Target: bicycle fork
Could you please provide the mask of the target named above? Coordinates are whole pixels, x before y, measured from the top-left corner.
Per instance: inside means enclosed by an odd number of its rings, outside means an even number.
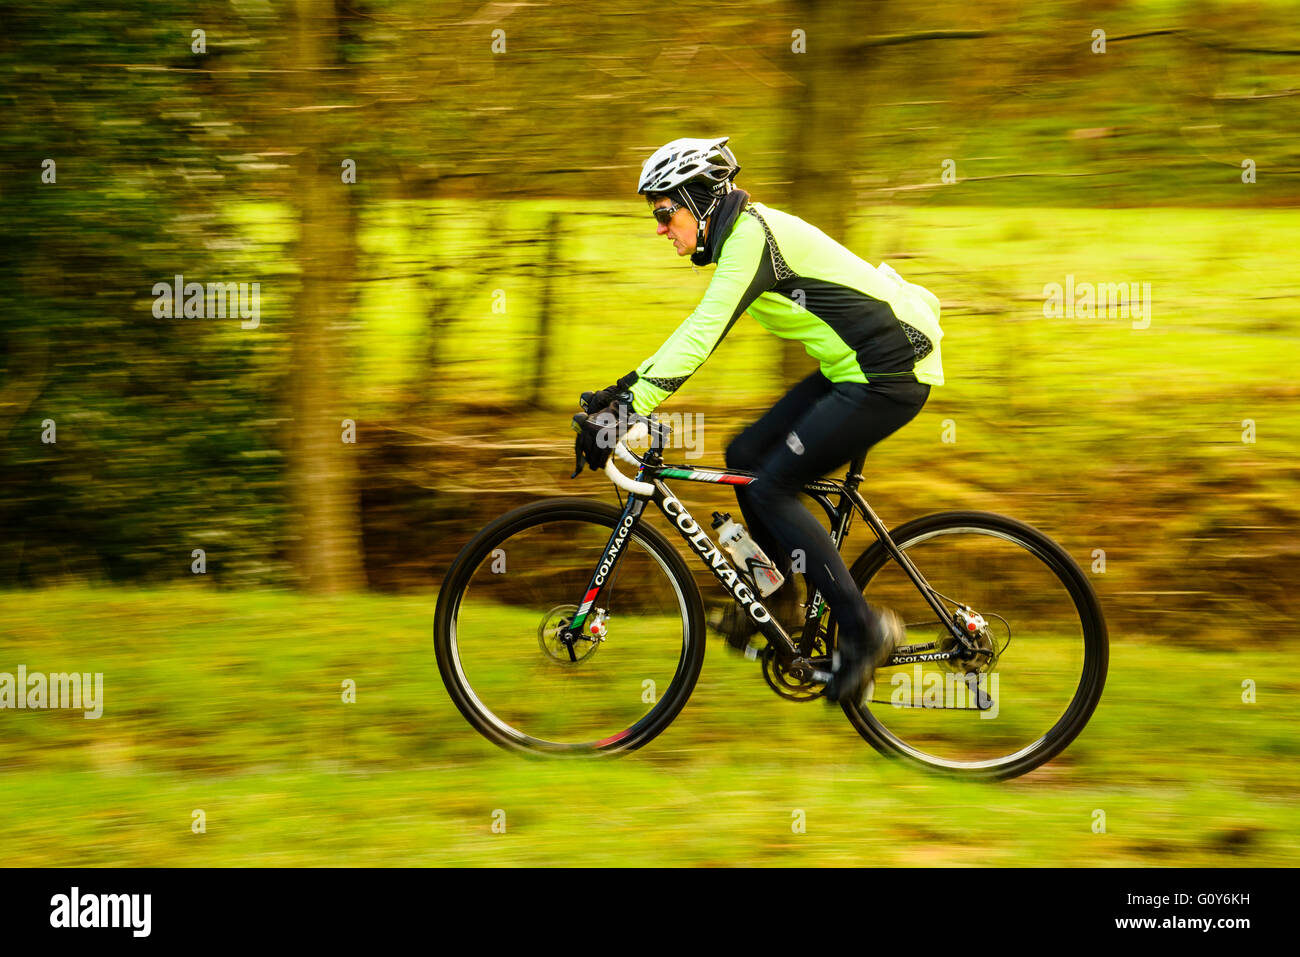
[[[595,605],[616,567],[619,559],[644,510],[646,500],[630,495],[623,512],[605,547],[599,564],[595,570],[582,599],[571,622],[559,632],[558,636],[565,646],[572,662],[577,660],[574,642],[585,637],[584,630],[593,642],[604,640],[606,610]]]

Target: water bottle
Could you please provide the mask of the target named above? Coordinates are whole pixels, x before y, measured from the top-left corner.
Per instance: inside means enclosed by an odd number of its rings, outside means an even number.
[[[753,583],[760,596],[765,597],[775,591],[784,581],[783,577],[759,547],[751,538],[742,525],[732,520],[729,514],[714,511],[712,526],[717,532],[720,544],[730,556],[737,567],[744,571]]]

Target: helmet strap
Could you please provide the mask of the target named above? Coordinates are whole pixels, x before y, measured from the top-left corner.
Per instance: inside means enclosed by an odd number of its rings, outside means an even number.
[[[701,213],[689,191],[683,187],[675,191],[679,200],[688,207],[697,220],[697,239],[696,254],[700,254],[704,251],[705,241],[705,236],[708,220],[720,203],[720,198],[714,197],[706,210]]]
[[[697,215],[697,241],[696,254],[703,253],[705,246],[705,233],[708,226],[709,219],[718,207],[720,200],[715,198],[704,212],[702,216]]]

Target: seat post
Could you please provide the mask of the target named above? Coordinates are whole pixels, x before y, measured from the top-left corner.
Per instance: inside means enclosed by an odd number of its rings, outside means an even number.
[[[865,462],[866,453],[864,452],[857,456],[851,461],[848,474],[846,477],[846,485],[850,488],[856,489],[863,479],[862,472]]]

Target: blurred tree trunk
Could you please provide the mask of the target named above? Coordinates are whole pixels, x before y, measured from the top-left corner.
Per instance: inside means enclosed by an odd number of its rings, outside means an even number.
[[[356,214],[348,185],[342,184],[338,146],[328,134],[325,111],[312,110],[337,59],[338,25],[333,0],[296,0],[291,31],[292,108],[286,130],[299,155],[290,186],[290,201],[296,206],[301,230],[297,250],[302,282],[293,326],[291,388],[294,425],[290,469],[297,533],[293,559],[304,585],[312,591],[331,593],[364,586],[361,557],[355,445],[342,442],[342,419],[352,418],[338,390],[343,369],[343,331],[358,254]]]
[[[850,55],[848,46],[876,17],[879,4],[860,5],[824,0],[796,0],[794,25],[806,32],[806,52],[792,54],[790,71],[799,82],[789,86],[785,106],[785,127],[790,137],[786,147],[792,212],[843,243],[848,219],[847,206],[855,200],[851,176],[856,170],[858,125],[856,121],[866,107],[859,57]],[[788,386],[807,375],[816,367],[797,341],[783,340],[781,375]]]
[[[543,257],[540,267],[541,279],[534,357],[528,374],[531,380],[529,391],[529,405],[541,409],[546,408],[544,390],[549,378],[550,339],[554,325],[553,314],[554,291],[560,272],[560,235],[563,228],[563,219],[559,213],[549,213]]]

